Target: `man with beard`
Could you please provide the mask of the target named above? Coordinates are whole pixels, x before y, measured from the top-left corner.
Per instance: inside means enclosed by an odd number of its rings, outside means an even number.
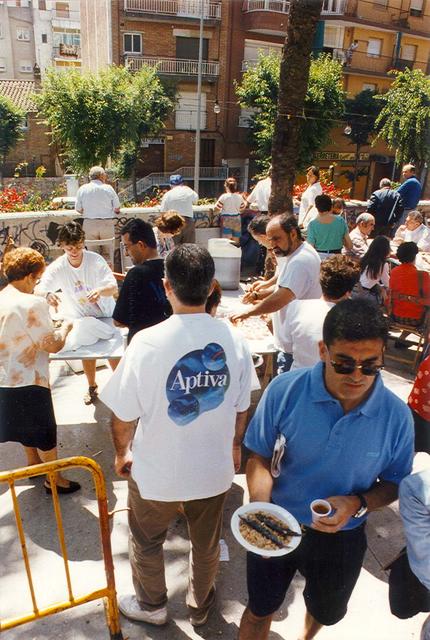
[[[320,268],[320,259],[315,249],[303,240],[296,216],[288,214],[282,214],[271,219],[266,228],[266,234],[273,252],[278,257],[286,258],[281,267],[277,281],[273,290],[267,290],[267,295],[263,300],[256,299],[256,303],[247,311],[233,315],[231,319],[233,323],[246,319],[252,316],[258,316],[269,313],[273,314],[273,329],[275,345],[279,350],[278,357],[278,374],[290,369],[292,359],[291,355],[283,352],[280,336],[285,318],[287,305],[294,299],[311,299],[320,298],[322,294],[319,280]]]

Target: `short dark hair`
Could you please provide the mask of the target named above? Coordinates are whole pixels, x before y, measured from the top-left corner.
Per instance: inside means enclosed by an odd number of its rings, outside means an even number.
[[[157,246],[154,232],[151,224],[141,219],[135,218],[127,221],[121,230],[121,236],[128,234],[131,242],[134,244],[140,241],[144,243],[149,247],[154,249]]]
[[[77,244],[85,240],[85,233],[83,229],[81,224],[75,221],[64,224],[59,230],[58,237],[58,244]]]
[[[315,206],[320,213],[327,212],[331,211],[333,206],[332,199],[326,194],[321,194],[315,197]]]
[[[298,239],[303,240],[302,236],[300,228],[299,229],[298,219],[296,215],[288,213],[284,213],[275,217],[271,217],[272,221],[277,218],[282,229],[288,234],[293,230],[295,230],[297,234]]]
[[[204,304],[208,298],[209,292],[215,273],[215,265],[212,257],[206,249],[195,244],[186,243],[178,246],[166,256],[165,267],[166,276],[176,296],[181,303],[188,306],[196,306]]]
[[[321,263],[320,274],[320,282],[323,293],[325,297],[334,300],[341,298],[347,293],[352,291],[359,278],[360,274],[359,264],[346,256],[340,255],[333,255]]]
[[[412,242],[405,242],[401,244],[398,248],[396,253],[397,257],[401,263],[412,263],[415,259],[419,251],[419,249],[416,243],[411,241]]]
[[[342,340],[355,342],[372,339],[381,339],[385,346],[388,336],[388,322],[376,302],[360,297],[353,299],[349,299],[342,301],[337,304],[328,312],[323,325],[323,340],[327,347],[337,340]]]
[[[333,208],[338,207],[344,208],[345,206],[345,201],[344,199],[340,197],[337,197],[332,200],[332,204]]]
[[[268,222],[271,220],[270,216],[266,214],[256,215],[249,223],[248,226],[248,232],[260,235],[265,235]]]
[[[213,282],[213,287],[211,292],[206,301],[205,309],[206,313],[210,314],[215,306],[217,308],[221,301],[222,295],[222,290],[221,286],[216,278]]]

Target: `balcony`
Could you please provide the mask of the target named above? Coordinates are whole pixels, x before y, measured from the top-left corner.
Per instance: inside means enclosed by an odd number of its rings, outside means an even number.
[[[53,9],[51,12],[52,26],[57,29],[73,29],[80,30],[80,12],[72,10],[60,10]]]
[[[173,16],[183,18],[199,19],[201,14],[201,9],[203,4],[203,16],[205,20],[221,20],[221,4],[217,2],[194,0],[125,0],[124,7],[125,12],[138,15],[143,14],[149,14],[149,16],[145,15],[146,18],[150,16],[157,16],[169,18]]]
[[[344,73],[353,74],[384,76],[391,70],[396,70],[403,71],[407,68],[412,69],[419,69],[426,73],[427,67],[427,63],[423,61],[417,61],[407,60],[386,56],[357,51],[353,52],[349,62],[347,60],[347,49],[334,49],[330,52],[326,50],[321,53],[329,53],[335,59],[341,62],[343,66]]]
[[[62,44],[53,47],[53,58],[62,59],[70,59],[77,60],[81,58],[81,48],[77,45],[73,45]]]
[[[412,9],[408,10],[392,6],[394,3],[389,0],[376,0],[365,2],[361,2],[358,0],[341,0],[345,3],[341,18],[351,23],[351,19],[357,25],[369,26],[404,32],[413,35],[429,37],[430,31],[429,25],[423,12]],[[334,0],[325,0],[326,3]]]
[[[258,11],[280,13],[288,13],[290,2],[287,0],[244,0],[242,9],[244,13],[246,13]],[[322,11],[322,15],[343,15],[347,1],[348,0],[324,0]]]
[[[138,71],[144,64],[157,68],[159,75],[178,76],[182,76],[186,78],[193,76],[197,78],[198,72],[198,60],[170,58],[165,58],[125,55],[125,64],[133,71]],[[216,79],[219,75],[219,62],[214,62],[202,61],[202,75],[204,79]]]

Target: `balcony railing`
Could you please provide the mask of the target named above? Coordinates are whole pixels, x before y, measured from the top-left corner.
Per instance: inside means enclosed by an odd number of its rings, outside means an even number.
[[[137,71],[145,64],[156,68],[160,74],[171,75],[184,75],[188,76],[193,75],[198,76],[198,61],[186,59],[146,57],[144,56],[139,57],[127,55],[125,57],[127,66],[133,71]],[[202,61],[202,76],[219,76],[219,62],[214,62]]]
[[[331,52],[326,50],[315,52],[318,53],[330,53],[331,56],[342,63],[344,71],[353,73],[362,72],[368,72],[372,74],[384,75],[391,70],[396,70],[403,71],[407,68],[412,69],[420,69],[426,74],[427,63],[423,61],[414,61],[385,56],[359,51],[350,52],[346,49],[335,48]]]
[[[124,10],[130,12],[183,17],[200,18],[202,5],[201,0],[125,0],[124,6]],[[204,19],[219,20],[221,17],[221,4],[216,2],[203,1],[203,15]]]
[[[62,44],[53,47],[53,57],[57,58],[72,59],[81,59],[81,48],[77,45],[73,45]]]
[[[279,13],[289,13],[290,2],[287,0],[244,0],[242,8],[244,12],[263,11],[267,11]],[[322,11],[322,14],[327,15],[343,15],[347,1],[348,0],[324,0]]]

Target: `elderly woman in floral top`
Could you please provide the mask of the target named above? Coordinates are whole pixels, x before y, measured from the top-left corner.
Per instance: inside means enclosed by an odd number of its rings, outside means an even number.
[[[9,283],[0,293],[0,442],[17,441],[25,447],[28,465],[57,460],[56,435],[57,429],[49,386],[49,365],[48,354],[58,352],[63,346],[72,324],[65,324],[58,332],[54,329],[46,300],[32,294],[45,268],[44,256],[29,247],[11,250],[4,258],[2,266]],[[57,473],[56,478],[58,493],[71,493],[80,489],[80,485]],[[51,486],[45,482],[46,493],[51,493]]]

